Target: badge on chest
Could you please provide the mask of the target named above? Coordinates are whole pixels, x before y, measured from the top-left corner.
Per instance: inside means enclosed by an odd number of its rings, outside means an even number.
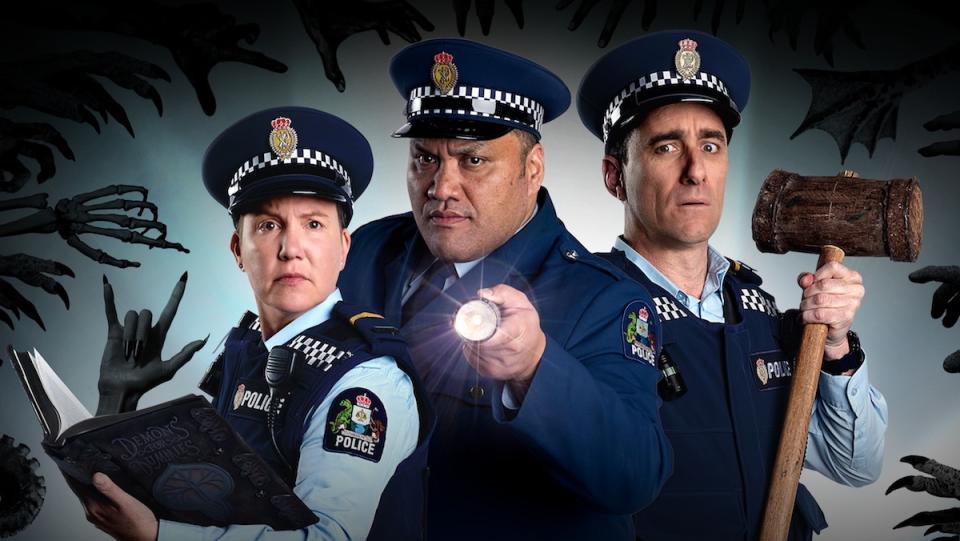
[[[270,395],[269,390],[264,382],[246,379],[241,379],[236,386],[232,399],[232,409],[227,413],[238,415],[244,417],[258,420],[264,418],[270,406]],[[284,400],[281,397],[281,407]]]
[[[786,358],[781,350],[773,350],[755,353],[749,356],[749,363],[748,370],[752,371],[759,390],[763,391],[788,387],[792,379],[794,364],[792,360]]]

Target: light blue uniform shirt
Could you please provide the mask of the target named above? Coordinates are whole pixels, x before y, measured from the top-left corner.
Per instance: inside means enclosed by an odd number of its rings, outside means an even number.
[[[861,486],[874,481],[879,477],[883,460],[884,436],[887,425],[887,406],[883,395],[869,383],[867,363],[866,362],[851,376],[833,375],[820,371],[818,392],[809,426],[804,466],[819,472],[834,481],[853,486]],[[694,314],[705,320],[717,323],[724,323],[722,288],[723,279],[729,268],[729,261],[708,245],[708,267],[701,299],[686,294],[620,237],[615,240],[614,249],[623,251],[627,259],[636,266],[653,282],[663,288]]]
[[[367,361],[346,372],[332,388],[306,423],[294,492],[319,518],[319,522],[304,529],[291,531],[275,531],[264,525],[235,525],[224,528],[199,526],[163,520],[159,524],[158,541],[169,540],[358,540],[367,538],[383,490],[394,473],[398,464],[414,451],[419,431],[419,419],[412,382],[391,357],[382,356]],[[368,389],[381,399],[389,417],[389,433],[380,462],[375,462],[343,453],[331,453],[322,448],[326,417],[335,396],[353,386]],[[267,349],[287,342],[305,330],[329,320],[333,306],[342,299],[339,290],[335,290],[326,300],[289,323],[264,343]]]

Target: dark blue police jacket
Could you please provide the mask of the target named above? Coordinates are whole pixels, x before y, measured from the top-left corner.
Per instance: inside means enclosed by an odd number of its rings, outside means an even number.
[[[527,225],[400,328],[410,345],[413,362],[432,398],[438,419],[430,450],[428,529],[431,540],[634,539],[630,514],[651,502],[670,472],[671,456],[657,413],[656,386],[660,373],[645,361],[631,358],[623,333],[627,309],[653,305],[649,294],[629,278],[588,252],[560,223],[545,189],[540,191],[538,213]],[[479,288],[505,283],[525,293],[538,311],[547,346],[520,410],[511,411],[501,405],[503,383],[479,376],[464,359],[463,348],[484,346],[464,343],[452,332],[452,317],[460,303],[475,298]],[[354,234],[346,269],[341,273],[339,286],[344,295],[374,307],[395,323],[400,321],[402,292],[426,248],[410,213],[368,223]],[[659,325],[653,324],[647,336],[658,342]]]
[[[761,280],[750,271],[728,272],[724,279],[726,323],[712,323],[695,316],[665,290],[651,281],[618,250],[600,255],[628,273],[651,292],[664,328],[663,349],[676,365],[688,389],[685,395],[664,404],[659,413],[675,454],[674,473],[655,502],[635,516],[638,538],[644,541],[749,540],[757,539],[788,399],[796,353],[797,326],[783,323],[771,296],[759,287]],[[808,490],[801,484],[798,489],[789,540],[808,540],[826,526],[824,515]]]
[[[308,329],[299,335],[314,340],[315,349],[340,351],[346,353],[326,362],[301,364],[296,375],[296,386],[285,400],[277,419],[277,442],[290,469],[276,453],[267,423],[269,389],[264,374],[268,353],[264,346],[256,317],[249,312],[229,334],[225,343],[221,384],[214,401],[216,409],[258,454],[262,456],[292,487],[295,483],[298,459],[305,423],[340,378],[351,369],[367,360],[386,355],[394,358],[398,366],[410,376],[417,399],[420,429],[417,447],[398,467],[383,491],[368,540],[419,540],[424,538],[426,474],[428,443],[434,419],[429,400],[409,361],[405,344],[394,328],[383,325],[383,319],[367,317],[351,321],[351,317],[366,311],[340,301],[334,306],[331,318],[319,325]],[[261,399],[248,401],[260,407],[238,407],[240,394],[245,392],[260,393]]]

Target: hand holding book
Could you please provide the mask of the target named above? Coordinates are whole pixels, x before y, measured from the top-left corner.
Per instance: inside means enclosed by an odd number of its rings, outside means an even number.
[[[216,411],[203,397],[189,395],[141,410],[114,415],[92,417],[75,396],[38,352],[18,352],[10,348],[9,354],[29,400],[33,406],[44,433],[42,447],[58,466],[70,487],[88,507],[96,505],[106,513],[130,512],[137,523],[143,522],[140,501],[155,518],[200,525],[264,524],[276,529],[300,529],[317,522],[317,518],[292,490]],[[97,484],[98,473],[106,474],[120,490],[109,490],[110,484]],[[133,506],[129,499],[137,500],[139,506]]]
[[[106,475],[102,473],[96,473],[93,478],[93,485],[104,498],[83,498],[83,503],[89,520],[99,529],[116,539],[132,541],[153,541],[157,539],[159,523],[154,513],[144,504],[124,491]]]

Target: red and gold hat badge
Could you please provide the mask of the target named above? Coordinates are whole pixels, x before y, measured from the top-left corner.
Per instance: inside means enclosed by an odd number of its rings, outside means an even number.
[[[679,49],[675,55],[675,65],[677,73],[686,81],[692,79],[698,72],[700,68],[701,62],[700,56],[696,49],[698,45],[697,42],[691,39],[684,39],[679,42]]]
[[[442,51],[434,56],[435,63],[431,70],[432,79],[434,84],[442,94],[449,94],[457,83],[458,75],[458,71],[457,67],[453,62],[453,55]]]
[[[270,146],[274,153],[282,160],[288,160],[296,151],[298,138],[296,132],[291,126],[291,118],[279,117],[271,121],[273,129],[269,135],[269,140]]]

